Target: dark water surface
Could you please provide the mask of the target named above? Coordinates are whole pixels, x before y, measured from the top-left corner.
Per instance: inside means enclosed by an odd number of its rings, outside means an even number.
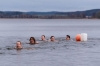
[[[89,19],[71,19],[50,19],[52,20],[46,19],[0,19],[0,66],[100,66],[100,20],[94,19],[95,20]],[[88,35],[88,41],[86,42],[76,42],[75,39],[74,40],[76,34],[80,34],[78,33],[87,33]],[[40,37],[44,34],[48,40],[50,36],[54,35],[58,41],[59,42],[46,42],[40,41]],[[32,45],[26,44],[29,42],[29,38],[32,36],[34,36],[39,43],[40,44]],[[16,46],[15,45],[16,41],[21,41],[24,48],[25,49],[19,50],[12,49]],[[67,41],[66,42],[65,37],[68,33],[71,37],[71,41]]]

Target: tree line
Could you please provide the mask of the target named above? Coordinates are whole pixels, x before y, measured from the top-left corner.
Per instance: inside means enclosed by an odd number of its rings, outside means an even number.
[[[72,12],[48,12],[44,13],[46,12],[43,13],[39,12],[41,13],[31,12],[32,13],[26,12],[17,12],[19,11],[15,12],[4,12],[0,11],[0,18],[28,18],[41,19],[70,19],[77,18],[75,19],[89,18],[99,18],[100,20],[100,9],[95,9],[93,10],[82,11]]]

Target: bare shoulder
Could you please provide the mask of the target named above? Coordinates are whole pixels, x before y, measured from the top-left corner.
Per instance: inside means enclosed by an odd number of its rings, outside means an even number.
[[[39,44],[39,42],[36,42],[36,44]]]
[[[58,42],[58,40],[55,40],[55,42]]]

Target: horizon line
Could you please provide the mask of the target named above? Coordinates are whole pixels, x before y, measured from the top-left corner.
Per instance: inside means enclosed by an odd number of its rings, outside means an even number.
[[[22,11],[14,10],[8,11],[10,10],[6,11],[8,10],[4,11],[3,10],[1,11],[0,9],[0,12],[73,12],[84,11],[93,10],[97,10],[95,9],[89,9],[85,10],[81,10],[69,11],[52,11],[54,10],[50,11]],[[99,9],[98,7],[97,11]]]

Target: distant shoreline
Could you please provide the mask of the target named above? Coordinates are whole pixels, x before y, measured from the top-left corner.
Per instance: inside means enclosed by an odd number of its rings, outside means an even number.
[[[1,19],[50,19],[48,18],[0,18]],[[53,19],[100,19],[98,18],[50,18]]]
[[[31,11],[33,12],[27,12],[13,11],[0,11],[0,19],[98,19],[99,18],[100,20],[100,9],[93,9],[91,10],[82,11],[68,12],[61,12],[57,11],[45,12],[37,12]]]

